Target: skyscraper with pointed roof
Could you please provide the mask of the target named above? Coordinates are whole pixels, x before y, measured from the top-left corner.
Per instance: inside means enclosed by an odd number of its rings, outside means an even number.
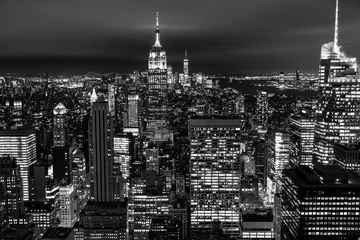
[[[160,41],[159,18],[157,13],[156,17],[156,21],[155,42],[150,50],[148,62],[148,114],[147,129],[148,135],[162,128],[167,124],[165,119],[167,114],[166,97],[165,91],[168,86],[167,76],[168,78],[167,67],[167,61],[166,52],[162,46]]]
[[[358,64],[356,58],[352,58],[347,56],[338,45],[338,17],[339,1],[336,0],[335,28],[334,41],[323,45],[322,44],[319,74],[319,80],[318,101],[316,113],[315,142],[315,154],[314,159],[326,164],[331,163],[334,158],[333,150],[334,148],[334,143],[345,143],[358,142],[360,139],[360,119],[358,114],[360,110],[360,78],[358,72]]]
[[[54,109],[53,112],[54,116],[53,121],[54,119],[53,137],[54,147],[61,147],[66,145],[66,127],[65,118],[67,110],[64,105],[60,102]]]

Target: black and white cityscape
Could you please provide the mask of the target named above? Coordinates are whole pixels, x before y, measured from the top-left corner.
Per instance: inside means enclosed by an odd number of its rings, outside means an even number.
[[[331,240],[360,240],[360,78],[357,59],[348,55],[360,55],[360,0],[317,0],[287,1],[283,0],[221,1],[116,1],[110,0],[66,1],[18,1],[2,0],[0,4],[0,123],[0,240],[84,240],[107,239],[132,240]]]

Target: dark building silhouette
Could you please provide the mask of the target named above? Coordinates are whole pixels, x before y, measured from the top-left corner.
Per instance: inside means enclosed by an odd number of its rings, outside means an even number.
[[[328,237],[336,237],[336,239],[352,239],[356,237],[360,237],[359,229],[360,225],[359,205],[360,199],[360,176],[335,165],[322,165],[315,162],[313,170],[306,166],[300,166],[295,169],[285,169],[283,176],[282,201],[281,204],[282,229],[282,236],[286,239],[299,239],[303,240],[312,239],[328,239]]]
[[[70,148],[66,146],[61,146],[63,147],[54,147],[53,150],[53,157],[54,175],[54,179],[60,182],[64,179],[69,183],[73,182],[72,181],[72,173],[71,154],[71,150]]]

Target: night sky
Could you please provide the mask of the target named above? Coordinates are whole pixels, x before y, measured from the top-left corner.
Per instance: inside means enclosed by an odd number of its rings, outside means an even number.
[[[59,1],[39,0],[0,0],[0,73],[13,72],[29,73],[46,72],[50,74],[81,74],[90,71],[102,73],[115,70],[119,72],[129,72],[135,69],[143,70],[147,68],[148,51],[154,42],[155,21],[156,11],[159,11],[161,38],[162,45],[167,52],[168,64],[172,65],[175,71],[181,71],[184,51],[188,50],[190,72],[219,73],[227,74],[244,73],[294,72],[298,68],[303,72],[317,72],[318,68],[321,44],[333,41],[335,0],[185,0],[177,1],[155,0],[63,0]],[[345,47],[345,52],[351,56],[360,58],[360,0],[340,0],[340,10],[339,43]]]

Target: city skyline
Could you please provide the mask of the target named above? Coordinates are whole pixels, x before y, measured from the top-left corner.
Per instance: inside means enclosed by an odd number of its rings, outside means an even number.
[[[170,4],[157,1],[150,3],[128,3],[120,5],[112,1],[103,2],[87,1],[86,7],[79,3],[71,3],[67,1],[51,5],[41,1],[21,4],[2,0],[0,11],[0,42],[3,47],[0,52],[1,73],[12,72],[30,73],[45,72],[56,74],[84,74],[89,71],[105,73],[110,71],[131,72],[135,69],[146,70],[146,63],[143,59],[152,43],[155,24],[155,11],[159,12],[163,46],[167,51],[168,58],[175,71],[181,71],[185,49],[187,49],[193,72],[233,74],[238,73],[250,74],[285,71],[294,72],[298,68],[305,72],[317,72],[318,64],[318,46],[327,42],[332,38],[334,17],[333,11],[334,1],[329,0],[311,1],[291,1],[277,0],[270,3],[260,0],[251,3],[236,1],[230,1],[221,5],[214,1],[207,2],[205,10],[201,1],[194,3],[186,2]],[[355,15],[360,6],[359,2],[354,0],[340,1],[339,33],[340,32],[339,46],[346,46],[346,51],[357,57],[360,50],[355,44],[360,37],[353,31],[360,23],[360,19]],[[139,14],[128,14],[133,11]],[[108,14],[101,14],[102,10]]]

